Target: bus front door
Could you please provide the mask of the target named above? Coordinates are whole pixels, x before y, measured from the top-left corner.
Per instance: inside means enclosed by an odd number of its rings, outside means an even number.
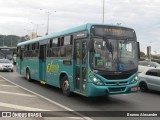
[[[45,81],[46,69],[46,45],[40,45],[40,49],[39,58],[39,73],[40,79],[41,81]]]
[[[86,67],[87,63],[87,43],[86,39],[78,39],[80,40],[75,40],[75,55],[74,53],[75,57],[74,55],[75,61],[75,69],[74,67],[75,71],[74,69],[75,73],[75,88],[76,92],[81,92],[79,93],[85,94],[86,90],[86,77],[87,65]]]
[[[19,67],[19,73],[22,74],[22,71],[23,67],[22,69],[23,61],[23,54],[24,52],[21,48],[20,53],[20,59],[18,65],[19,65],[18,69]]]

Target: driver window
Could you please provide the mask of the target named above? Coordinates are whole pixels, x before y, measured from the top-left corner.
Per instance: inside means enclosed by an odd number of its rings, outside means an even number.
[[[120,53],[121,57],[134,57],[133,50],[133,48],[132,43],[128,43],[121,41],[119,45]]]
[[[95,66],[100,67],[104,67],[108,68],[112,67],[112,56],[107,47],[106,46],[107,42],[106,44],[106,41],[102,41],[101,39],[96,39],[94,43],[95,52],[94,57],[95,62]]]

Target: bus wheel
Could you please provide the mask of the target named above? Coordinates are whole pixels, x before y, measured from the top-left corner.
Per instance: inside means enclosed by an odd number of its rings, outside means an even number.
[[[69,77],[65,76],[61,79],[61,85],[63,94],[67,96],[70,96],[71,95],[69,83],[68,78]]]
[[[140,91],[143,92],[147,92],[148,90],[147,84],[145,82],[141,82],[139,86],[140,87]]]
[[[30,74],[30,70],[28,68],[26,71],[26,77],[27,81],[31,81]]]

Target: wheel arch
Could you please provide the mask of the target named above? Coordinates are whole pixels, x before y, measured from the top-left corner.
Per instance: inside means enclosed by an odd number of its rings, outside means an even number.
[[[66,72],[62,71],[59,76],[59,85],[61,89],[62,87],[61,85],[62,79],[65,75],[66,77],[67,75],[68,81],[69,79],[68,74]]]
[[[140,84],[145,83],[146,85],[148,84],[144,81],[140,81],[139,84],[140,86]]]
[[[30,73],[30,78],[31,76],[31,70],[29,66],[28,67],[27,65],[26,70],[25,72],[26,74],[28,69]]]

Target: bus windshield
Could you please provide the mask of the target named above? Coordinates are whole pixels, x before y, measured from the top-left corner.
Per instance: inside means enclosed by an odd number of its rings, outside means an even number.
[[[13,55],[13,51],[12,48],[0,48],[0,59],[4,59],[3,58],[11,60]]]
[[[93,35],[96,36],[92,38],[94,42],[94,52],[92,53],[91,62],[92,68],[99,70],[112,71],[126,71],[136,69],[138,65],[138,58],[137,45],[136,38],[134,38],[134,33],[132,36],[130,32],[127,32],[127,33],[114,30],[113,32],[115,32],[113,36],[110,30],[110,36],[107,32],[104,34],[99,34],[102,32],[96,32],[98,33]],[[119,34],[122,33],[123,33],[123,35]],[[121,33],[118,33],[119,32]]]
[[[95,38],[94,41],[94,54],[92,58],[93,58],[94,68],[101,70],[114,71],[122,71],[136,69],[138,64],[137,60],[137,56],[138,56],[136,51],[137,51],[136,43],[135,41],[119,40],[114,39],[110,39],[104,40],[106,39]]]

